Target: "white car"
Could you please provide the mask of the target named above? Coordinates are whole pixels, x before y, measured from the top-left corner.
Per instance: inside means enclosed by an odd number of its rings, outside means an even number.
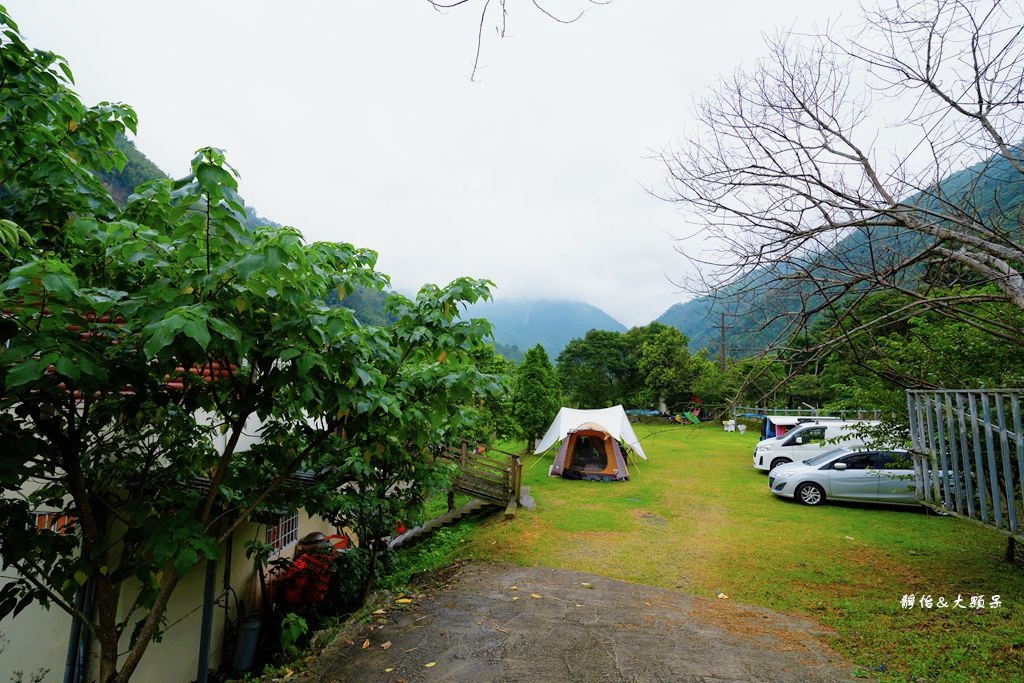
[[[918,505],[912,460],[909,452],[901,450],[876,450],[856,451],[841,448],[828,451],[801,463],[783,464],[771,470],[768,477],[770,491],[777,496],[794,499],[805,505],[820,505],[829,500],[908,505]]]
[[[780,437],[760,441],[755,448],[753,459],[753,467],[767,472],[782,464],[793,462],[801,462],[840,446],[849,448],[863,445],[863,440],[853,435],[854,430],[861,426],[879,424],[874,421],[828,421],[804,423]],[[821,443],[833,439],[841,440],[828,444]]]

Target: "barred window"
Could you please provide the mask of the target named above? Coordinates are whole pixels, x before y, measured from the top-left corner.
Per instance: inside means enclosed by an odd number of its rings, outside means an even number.
[[[34,520],[34,527],[40,531],[49,530],[63,535],[72,532],[74,525],[74,517],[61,512],[54,512],[36,511],[32,513]]]
[[[298,526],[299,518],[298,511],[290,515],[283,515],[279,517],[276,524],[270,525],[267,529],[267,543],[273,547],[276,552],[279,552],[289,545],[297,541],[298,537]]]

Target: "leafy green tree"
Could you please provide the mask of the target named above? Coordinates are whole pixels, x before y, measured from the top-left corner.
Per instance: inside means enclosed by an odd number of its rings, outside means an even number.
[[[562,395],[558,376],[543,346],[538,344],[527,351],[524,361],[515,369],[512,394],[512,410],[513,418],[518,428],[518,435],[526,439],[528,451],[539,438],[541,438],[562,405]]]
[[[693,394],[691,386],[693,369],[686,336],[676,328],[655,322],[646,326],[633,328],[624,334],[635,383],[629,392],[631,405],[657,407],[662,400],[671,410],[682,410],[686,408]]]
[[[489,294],[489,282],[460,278],[446,287],[424,286],[413,301],[395,293],[388,297],[387,309],[394,322],[385,326],[363,328],[357,333],[364,338],[355,347],[366,352],[349,383],[350,399],[340,406],[340,440],[330,459],[330,470],[321,479],[322,512],[337,525],[353,527],[359,536],[361,552],[367,553],[368,568],[363,590],[363,600],[371,591],[380,557],[399,522],[410,522],[419,514],[428,494],[448,489],[452,466],[431,456],[435,447],[471,434],[480,414],[471,405],[500,392],[499,378],[481,370],[476,359],[491,348],[486,342],[490,334],[490,324],[482,319],[461,320],[458,315],[461,304],[472,303]]]
[[[70,89],[71,72],[62,58],[27,47],[1,7],[0,77],[0,260],[5,274],[0,284],[0,429],[5,452],[0,474],[0,561],[19,576],[0,588],[0,614],[16,613],[32,602],[59,607],[82,622],[99,643],[100,681],[127,681],[164,625],[165,610],[180,580],[200,562],[218,560],[221,545],[241,523],[269,506],[339,513],[337,487],[347,478],[372,514],[402,518],[429,484],[441,485],[446,471],[431,464],[427,445],[454,437],[467,415],[454,407],[490,390],[491,380],[466,360],[488,332],[486,322],[455,320],[459,305],[488,295],[486,282],[459,280],[445,288],[425,287],[413,302],[392,297],[393,326],[361,326],[349,309],[325,304],[331,292],[384,287],[387,279],[373,271],[376,255],[345,244],[306,244],[295,230],[248,223],[235,174],[218,149],[202,149],[193,160],[191,174],[179,180],[158,179],[141,186],[120,209],[93,171],[125,163],[114,139],[136,123],[131,108],[104,103],[87,109]],[[31,513],[42,506],[74,520],[63,532],[36,530]],[[92,618],[75,601],[77,591],[87,583],[96,593]],[[323,476],[320,485],[297,486],[298,472]],[[409,494],[394,495],[400,482],[411,482]],[[261,440],[247,446],[244,436],[255,431]],[[368,539],[381,529],[365,521]]]
[[[706,350],[702,350],[692,356],[691,363],[693,370],[693,376],[691,387],[694,395],[699,396],[707,408],[713,412],[722,412],[735,395],[738,388],[733,382],[720,368],[719,364],[710,358]]]
[[[486,444],[499,440],[514,438],[518,435],[518,428],[515,420],[512,387],[513,374],[516,368],[513,362],[500,353],[495,345],[481,349],[476,358],[476,366],[484,374],[494,378],[499,382],[498,391],[489,395],[482,395],[474,398],[474,402],[470,408],[477,413],[474,432],[466,434],[468,439],[477,443]]]
[[[692,357],[693,373],[692,392],[701,398],[709,411],[724,416],[735,404],[778,405],[784,400],[783,390],[786,366],[773,356],[750,357],[734,361],[730,360],[724,369],[704,350]]]
[[[914,300],[908,295],[878,292],[844,313],[842,324],[847,331],[827,345],[830,350],[822,363],[821,381],[837,398],[831,403],[837,407],[868,407],[903,413],[906,408],[905,388],[948,388],[1018,386],[1024,378],[1024,351],[1018,337],[994,334],[987,321],[994,320],[1019,330],[1024,323],[1024,315],[1014,306],[998,300],[983,301],[986,293],[995,294],[989,288],[952,291],[933,290],[931,294],[936,299],[974,299],[978,303],[959,303],[957,317],[950,317],[937,310],[905,315],[907,308],[914,305]]]
[[[591,330],[581,339],[572,339],[557,357],[557,371],[564,393],[573,405],[586,408],[598,408],[611,406],[624,401],[630,386],[631,367],[626,338],[621,332]]]

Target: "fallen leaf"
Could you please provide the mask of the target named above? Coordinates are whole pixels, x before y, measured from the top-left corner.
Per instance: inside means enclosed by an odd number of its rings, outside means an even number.
[[[391,648],[392,647],[392,643],[391,641],[387,641],[381,645],[381,649],[387,650]]]
[[[431,668],[435,666],[436,666],[436,662],[429,662],[424,665],[425,668]]]
[[[386,610],[382,609],[379,609],[375,611],[372,613],[375,615],[381,615],[386,614]]]
[[[647,607],[651,607],[652,606],[650,602],[645,601],[643,604]]]
[[[519,596],[514,596],[512,599],[513,603],[515,601],[518,601],[520,599]]]
[[[383,672],[388,673],[394,671],[394,667],[389,667],[383,670],[385,671]]]
[[[413,602],[413,600],[409,598],[402,598],[395,600],[396,604],[409,604]]]
[[[541,595],[533,593],[530,597],[536,599],[541,599],[542,597]]]
[[[717,595],[717,598],[722,599],[729,599],[729,596],[721,592],[720,591]]]
[[[593,585],[590,583],[586,582],[582,582],[581,585],[582,586],[589,589],[593,589]]]
[[[370,646],[370,640],[366,639],[362,645],[361,648],[365,650],[369,648]]]
[[[511,586],[507,589],[512,591],[516,591],[518,590],[518,586]]]

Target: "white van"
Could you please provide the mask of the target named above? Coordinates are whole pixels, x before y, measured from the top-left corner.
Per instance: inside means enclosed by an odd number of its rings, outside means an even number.
[[[820,424],[828,422],[837,422],[844,423],[849,422],[842,417],[824,416],[781,416],[769,415],[764,418],[765,424],[762,428],[762,436],[765,432],[774,431],[781,433],[761,439],[755,447],[755,454],[758,449],[762,450],[768,445],[774,445],[778,442],[787,438],[793,431],[806,424]]]
[[[801,462],[824,452],[841,446],[848,448],[864,445],[863,440],[849,433],[859,426],[880,424],[876,421],[845,421],[829,420],[818,422],[806,422],[788,432],[779,438],[765,440],[758,443],[753,456],[753,465],[756,469],[768,471],[781,464],[792,462]],[[840,440],[826,444],[821,442],[846,436]]]

